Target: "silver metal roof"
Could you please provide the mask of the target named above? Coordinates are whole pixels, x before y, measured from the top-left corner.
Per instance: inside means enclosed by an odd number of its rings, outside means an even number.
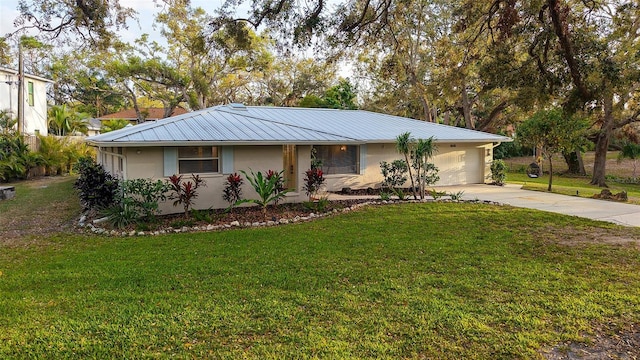
[[[230,104],[188,113],[157,121],[146,123],[87,138],[88,143],[100,146],[163,146],[219,144],[223,145],[268,144],[281,144],[285,143],[306,144],[384,143],[395,142],[396,136],[409,131],[414,138],[428,138],[432,136],[438,142],[501,142],[512,141],[508,137],[406,118],[359,110],[347,110],[246,106],[239,104]]]

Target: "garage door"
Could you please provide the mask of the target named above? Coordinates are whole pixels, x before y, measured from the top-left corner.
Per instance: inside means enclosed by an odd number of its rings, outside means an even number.
[[[441,149],[434,158],[434,164],[438,167],[440,179],[437,185],[454,185],[480,183],[484,183],[484,149],[475,148],[448,148],[447,150]]]

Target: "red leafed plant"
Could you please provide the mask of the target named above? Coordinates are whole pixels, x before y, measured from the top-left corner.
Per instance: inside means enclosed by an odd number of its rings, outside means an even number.
[[[283,171],[279,172],[270,169],[266,172],[265,177],[267,181],[271,181],[273,178],[274,184],[274,195],[278,195],[286,190],[285,185],[284,187]],[[274,201],[274,204],[277,205],[281,197],[278,196]]]
[[[182,175],[174,175],[169,178],[169,182],[171,193],[167,199],[174,200],[173,207],[182,204],[185,212],[185,218],[189,218],[189,209],[193,204],[198,195],[197,191],[196,191],[199,186],[206,186],[203,179],[202,179],[197,175],[192,174],[192,181],[182,182]]]
[[[223,190],[223,199],[230,204],[229,210],[231,211],[236,203],[241,200],[242,196],[242,191],[241,187],[244,182],[241,176],[237,172],[229,175],[226,179],[225,186]]]
[[[311,168],[305,172],[304,185],[304,189],[306,193],[310,198],[310,201],[313,196],[317,195],[317,193],[323,185],[325,181],[322,170],[319,168]]]

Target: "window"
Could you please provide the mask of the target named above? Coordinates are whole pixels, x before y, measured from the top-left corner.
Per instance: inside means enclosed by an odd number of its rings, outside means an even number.
[[[178,152],[179,174],[202,173],[218,173],[220,168],[219,149],[218,147],[179,147]]]
[[[352,145],[320,145],[318,146],[314,146],[315,155],[316,159],[320,162],[322,171],[326,174],[359,174],[359,147]]]
[[[34,84],[32,81],[28,81],[27,86],[28,84],[28,103],[30,106],[34,106]]]

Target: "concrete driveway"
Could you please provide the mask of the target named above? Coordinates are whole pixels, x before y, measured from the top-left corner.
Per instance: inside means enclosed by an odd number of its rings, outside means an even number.
[[[487,200],[511,205],[517,207],[527,208],[570,215],[597,220],[610,222],[625,226],[640,227],[640,205],[635,205],[610,201],[569,196],[537,191],[522,190],[520,185],[508,184],[503,187],[479,184],[469,185],[437,187],[439,191],[453,192],[464,191],[462,198],[466,200]]]

